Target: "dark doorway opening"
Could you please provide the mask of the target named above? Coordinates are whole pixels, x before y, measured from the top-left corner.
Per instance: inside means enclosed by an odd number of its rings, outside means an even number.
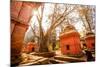
[[[69,50],[70,50],[70,46],[68,45],[66,45],[66,49]]]

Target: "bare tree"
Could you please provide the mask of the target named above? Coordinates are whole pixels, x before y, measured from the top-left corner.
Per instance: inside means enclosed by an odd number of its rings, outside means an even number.
[[[48,51],[49,40],[51,39],[49,39],[52,33],[55,29],[57,27],[61,24],[66,20],[68,15],[76,9],[76,6],[75,6],[71,8],[67,5],[64,4],[65,10],[64,8],[61,14],[59,10],[61,8],[57,7],[60,5],[56,4],[54,6],[54,11],[52,15],[51,14],[51,18],[50,21],[51,19],[51,24],[47,31],[44,33],[42,25],[43,18],[44,16],[43,17],[44,9],[44,4],[42,4],[41,7],[41,14],[38,13],[37,17],[39,26],[39,52],[48,52],[49,50]],[[59,9],[58,10],[58,8],[59,8]],[[58,11],[59,11],[59,12],[58,13]]]
[[[92,25],[96,22],[92,19],[94,19],[94,15],[92,14],[95,14],[95,8],[92,6],[88,6],[90,5],[85,6],[81,5],[80,7],[79,5],[79,9],[78,7],[80,17],[83,22],[84,25],[87,31],[91,31],[92,33],[92,29],[93,29],[95,25]]]

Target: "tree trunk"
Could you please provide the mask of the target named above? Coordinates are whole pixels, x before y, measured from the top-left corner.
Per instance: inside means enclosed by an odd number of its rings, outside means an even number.
[[[87,16],[85,16],[88,26],[90,32],[91,31],[92,32],[91,26]]]
[[[39,52],[49,52],[48,47],[48,41],[49,43],[48,37],[45,37],[45,36],[41,38],[39,44],[40,44],[39,48]]]

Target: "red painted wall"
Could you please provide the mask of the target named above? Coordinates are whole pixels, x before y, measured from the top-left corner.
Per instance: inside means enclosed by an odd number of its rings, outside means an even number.
[[[27,42],[29,43],[25,45],[23,49],[23,52],[28,53],[35,51],[36,48],[37,50],[37,44],[33,42]],[[34,47],[34,51],[33,49]]]
[[[21,23],[26,24],[28,23],[32,15],[32,12],[33,8],[25,3],[23,3],[22,8],[19,15],[18,19]]]
[[[14,1],[12,2],[11,3],[11,17],[16,18],[18,18],[18,15],[21,9],[22,5],[23,2],[19,2],[18,0],[18,2]]]
[[[80,37],[78,33],[76,32],[71,32],[73,33],[66,34],[60,37],[60,42],[61,50],[62,54],[66,54],[65,55],[69,53],[72,54],[79,54],[81,51],[80,41]],[[67,50],[66,47],[67,43],[70,47],[69,48],[71,49]]]
[[[12,55],[16,55],[17,53],[19,56],[23,45],[24,36],[26,31],[27,30],[29,21],[32,14],[32,11],[33,7],[29,4],[31,3],[26,2],[12,1],[11,4],[11,49],[12,53],[11,51]]]
[[[95,37],[94,36],[92,37],[87,37],[86,40],[85,38],[87,47],[89,50],[93,50],[93,48],[95,48]],[[94,45],[94,46],[92,45],[93,43]]]
[[[22,48],[24,44],[23,42],[25,33],[28,27],[28,24],[31,17],[32,16],[32,12],[33,8],[37,8],[40,6],[38,4],[38,7],[34,7],[36,6],[36,4],[28,2],[16,1],[11,1],[11,64],[17,63],[19,63],[15,61],[21,61],[17,58],[20,58],[21,53],[22,49]]]
[[[12,55],[19,55],[20,54],[23,43],[25,33],[27,29],[27,26],[19,23],[15,23],[15,26],[13,27],[13,31],[11,35],[11,51]],[[16,21],[11,21],[14,23]]]

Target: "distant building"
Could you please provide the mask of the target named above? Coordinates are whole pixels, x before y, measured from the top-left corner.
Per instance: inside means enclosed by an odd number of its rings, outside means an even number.
[[[91,50],[95,50],[95,34],[91,32],[88,32],[86,35],[85,40],[87,48],[87,49],[91,51]]]

